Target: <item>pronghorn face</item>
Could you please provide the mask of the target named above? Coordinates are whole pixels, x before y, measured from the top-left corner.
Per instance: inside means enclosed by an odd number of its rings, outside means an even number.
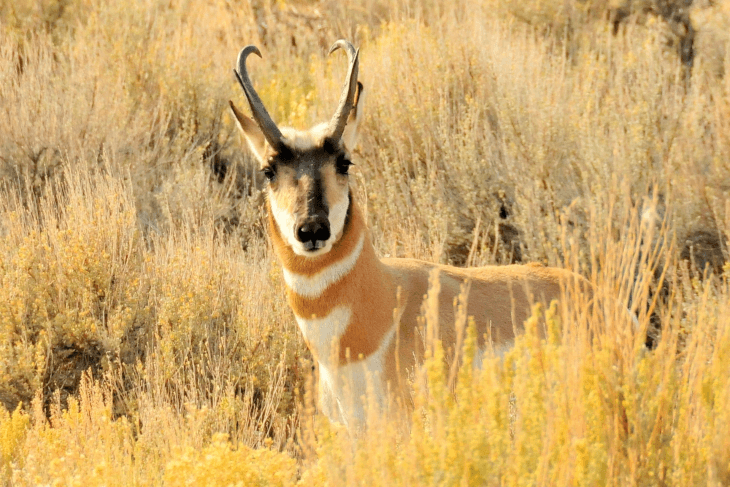
[[[323,254],[329,251],[334,243],[341,237],[350,203],[348,170],[351,164],[348,153],[344,147],[325,140],[323,144],[316,143],[284,150],[271,155],[262,163],[262,170],[268,180],[268,195],[269,207],[282,235],[297,255],[314,256]],[[299,139],[309,139],[300,135]]]
[[[358,52],[347,41],[337,41],[330,52],[342,47],[346,49],[350,62],[350,68],[338,110],[329,124],[321,124],[307,131],[300,131],[289,128],[279,129],[271,119],[251,84],[246,71],[245,62],[247,54],[259,52],[253,45],[243,49],[239,55],[237,75],[250,104],[255,122],[243,114],[230,102],[231,108],[250,147],[260,162],[261,170],[268,181],[267,193],[270,211],[282,236],[296,254],[311,257],[327,253],[342,235],[348,213],[350,199],[348,170],[351,164],[349,151],[354,143],[361,112],[362,85],[357,82]]]

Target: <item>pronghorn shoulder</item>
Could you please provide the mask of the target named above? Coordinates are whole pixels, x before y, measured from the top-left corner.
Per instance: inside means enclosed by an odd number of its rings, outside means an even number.
[[[384,258],[381,263],[398,273],[417,274],[428,274],[434,269],[439,269],[441,276],[463,279],[473,278],[491,280],[535,278],[547,279],[556,281],[567,278],[575,278],[582,279],[578,274],[566,269],[546,266],[539,262],[532,262],[524,264],[498,265],[465,268],[439,264],[411,258]]]
[[[390,274],[396,284],[401,287],[403,291],[410,293],[415,292],[422,294],[427,290],[427,285],[428,277],[432,269],[440,267],[439,265],[417,259],[409,258],[385,258],[380,261]]]
[[[441,265],[413,258],[396,258],[388,257],[380,260],[387,267],[398,271],[411,272],[418,272],[416,273],[424,272],[429,273],[433,268],[442,267]]]
[[[473,268],[468,270],[474,278],[489,281],[539,281],[553,283],[557,284],[571,280],[577,280],[582,282],[584,279],[574,272],[565,269],[554,267],[549,267],[537,262],[533,262],[525,264],[516,264],[501,266],[489,266]]]

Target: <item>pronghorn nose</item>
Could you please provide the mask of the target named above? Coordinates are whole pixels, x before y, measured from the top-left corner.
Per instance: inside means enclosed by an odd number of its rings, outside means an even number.
[[[303,224],[299,226],[296,233],[298,240],[304,244],[306,250],[315,250],[324,246],[324,242],[330,238],[329,220],[318,218],[306,220]]]

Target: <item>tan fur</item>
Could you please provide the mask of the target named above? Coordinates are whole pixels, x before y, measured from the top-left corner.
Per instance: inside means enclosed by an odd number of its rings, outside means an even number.
[[[308,344],[320,366],[321,403],[329,417],[353,424],[365,421],[361,398],[369,381],[380,404],[385,404],[388,389],[394,390],[405,400],[407,379],[423,356],[423,338],[418,323],[432,270],[438,269],[441,290],[439,300],[440,337],[445,348],[454,352],[457,340],[454,324],[454,302],[466,280],[470,282],[467,313],[475,318],[482,350],[486,345],[483,337],[490,337],[493,346],[502,349],[510,345],[530,314],[531,304],[537,301],[548,302],[561,297],[561,288],[572,282],[589,293],[591,288],[582,278],[568,271],[536,265],[495,266],[467,269],[440,265],[413,259],[378,259],[365,221],[350,189],[348,175],[335,170],[337,156],[323,149],[328,128],[324,123],[304,132],[282,127],[283,142],[296,156],[279,162],[258,126],[231,104],[234,115],[251,148],[265,169],[276,165],[277,173],[268,186],[269,231],[274,249],[284,269],[288,300]],[[318,201],[322,200],[332,232],[325,247],[304,249],[298,241],[294,222],[308,213],[306,201]],[[338,146],[340,157],[349,157],[362,111],[362,85],[358,84],[357,96]]]
[[[392,391],[408,383],[406,378],[423,354],[418,328],[418,321],[431,270],[438,267],[441,287],[439,320],[441,324],[440,335],[445,348],[453,350],[456,344],[453,301],[460,293],[462,283],[470,278],[471,286],[468,301],[468,314],[476,319],[481,348],[485,347],[484,336],[490,336],[494,347],[510,343],[530,315],[532,302],[548,302],[561,297],[561,288],[574,280],[589,289],[587,283],[576,274],[561,269],[545,267],[538,264],[499,266],[465,269],[435,264],[414,259],[393,258],[380,260],[376,257],[367,227],[355,201],[351,202],[351,214],[343,236],[329,253],[317,258],[309,259],[294,254],[282,239],[274,222],[270,220],[270,231],[275,250],[285,269],[311,276],[349,253],[362,233],[366,235],[365,245],[356,265],[341,281],[332,285],[316,299],[306,299],[287,288],[288,302],[296,315],[301,317],[326,316],[336,306],[349,305],[352,309],[352,320],[338,343],[340,364],[362,360],[376,351],[393,325],[394,309],[400,317],[398,332],[397,362],[395,341],[388,346],[383,377],[391,386]],[[396,297],[399,286],[401,290],[400,308]]]

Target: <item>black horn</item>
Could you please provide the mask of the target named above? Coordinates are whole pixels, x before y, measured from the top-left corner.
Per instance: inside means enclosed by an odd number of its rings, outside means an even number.
[[[353,107],[355,95],[357,88],[357,83],[359,67],[359,50],[356,50],[351,43],[342,39],[335,42],[330,49],[329,54],[341,48],[345,49],[348,57],[349,67],[345,83],[338,107],[329,125],[329,133],[331,138],[336,141],[340,140],[345,128],[349,114]]]
[[[250,45],[242,49],[239,54],[237,62],[237,68],[234,72],[248,100],[252,113],[253,117],[258,124],[265,138],[274,150],[278,150],[282,143],[282,134],[272,119],[255,90],[248,75],[246,67],[246,59],[252,52],[262,58],[259,50],[256,46]]]

